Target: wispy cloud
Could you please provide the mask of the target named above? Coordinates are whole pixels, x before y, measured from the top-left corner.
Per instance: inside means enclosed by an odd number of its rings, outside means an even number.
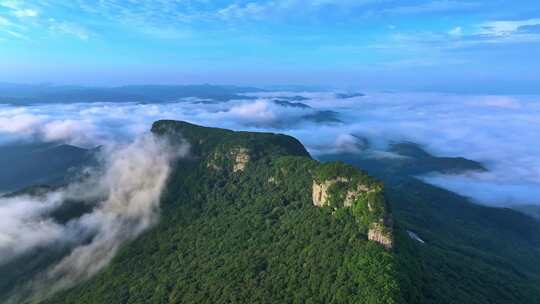
[[[458,26],[456,27],[455,27],[448,32],[451,36],[460,36],[463,34],[463,30],[462,27]]]
[[[441,0],[439,1],[430,1],[413,5],[396,5],[395,7],[383,10],[381,11],[385,13],[400,14],[413,14],[434,13],[454,11],[458,11],[474,9],[482,5],[478,2],[465,1],[461,1]]]
[[[54,18],[50,18],[45,14],[40,13],[44,7],[50,7],[51,3],[40,1],[36,1],[30,5],[23,1],[11,0],[0,1],[0,7],[7,10],[5,17],[0,17],[0,29],[10,37],[13,38],[31,41],[29,36],[33,34],[39,33],[39,37],[43,37],[46,31],[56,34],[66,34],[77,37],[82,40],[86,40],[91,36],[91,32],[81,25],[74,22],[59,20]]]
[[[516,34],[522,34],[521,29],[531,26],[535,26],[540,25],[540,18],[535,18],[537,19],[532,19],[512,21],[493,21],[484,23],[480,25],[481,29],[480,34],[499,37],[515,35]]]
[[[20,1],[10,0],[3,0],[5,1],[0,1],[0,7],[2,7],[8,9],[10,14],[17,17],[21,18],[30,17],[37,17],[40,13],[34,8],[27,7],[24,2]]]
[[[38,16],[39,13],[35,10],[29,9],[21,9],[23,10],[18,10],[14,11],[14,15],[18,17],[34,17]]]
[[[52,17],[49,21],[49,25],[48,29],[52,32],[58,34],[63,34],[73,36],[80,39],[85,41],[89,39],[93,34],[93,33],[83,26],[79,24],[68,22],[62,21],[58,21]]]
[[[358,52],[370,50],[369,49],[392,53],[400,52],[401,57],[409,54],[417,58],[419,53],[426,59],[422,62],[428,62],[430,57],[437,56],[436,61],[440,64],[446,64],[450,62],[456,62],[456,58],[452,59],[455,50],[464,50],[477,47],[489,47],[495,45],[509,45],[527,43],[540,43],[540,31],[534,31],[535,27],[540,27],[540,19],[525,19],[527,20],[509,21],[490,21],[466,26],[458,25],[450,28],[446,31],[417,31],[401,32],[393,31],[389,34],[380,38],[376,41],[355,46],[350,44],[348,47],[349,51]],[[416,62],[409,58],[404,60],[401,59],[395,62]],[[348,49],[341,49],[346,52]]]

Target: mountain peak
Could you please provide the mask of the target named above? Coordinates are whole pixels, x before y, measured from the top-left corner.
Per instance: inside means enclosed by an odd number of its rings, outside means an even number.
[[[304,175],[312,181],[312,188],[303,190],[312,193],[313,205],[317,207],[327,207],[334,210],[343,209],[349,209],[356,219],[362,232],[366,233],[368,239],[381,244],[388,249],[392,248],[393,242],[391,219],[386,204],[383,193],[383,185],[372,178],[362,171],[340,162],[334,162],[322,164],[312,161],[307,151],[299,141],[292,137],[280,134],[236,131],[223,129],[204,127],[182,121],[163,120],[153,123],[152,133],[165,137],[173,143],[187,141],[191,146],[193,156],[204,161],[208,170],[222,172],[242,173],[253,163],[259,163],[259,170],[264,170],[272,161],[282,157],[305,157],[312,167],[306,172],[297,172],[292,178],[299,178]],[[276,174],[268,178],[274,182],[287,179]],[[289,171],[291,166],[280,166],[279,171]]]
[[[161,120],[154,123],[151,130],[156,135],[165,137],[173,143],[177,143],[187,141],[191,146],[191,153],[197,157],[205,157],[217,150],[228,151],[236,149],[245,149],[250,151],[250,156],[255,159],[266,157],[285,156],[300,156],[311,157],[304,146],[296,139],[287,135],[271,133],[236,131],[225,129],[199,126],[185,121]]]

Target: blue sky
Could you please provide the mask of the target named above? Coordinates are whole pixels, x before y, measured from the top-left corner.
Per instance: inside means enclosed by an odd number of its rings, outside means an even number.
[[[36,0],[32,1],[0,0],[0,82],[51,82],[65,84],[114,85],[133,83],[214,83],[259,85],[282,84],[326,85],[347,88],[402,90],[422,90],[496,93],[540,93],[540,3],[532,0],[478,0],[262,0],[258,1],[192,0]]]

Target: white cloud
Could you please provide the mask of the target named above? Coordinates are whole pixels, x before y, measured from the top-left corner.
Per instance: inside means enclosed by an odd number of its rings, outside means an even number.
[[[16,0],[3,0],[1,1],[0,2],[0,6],[7,8],[11,10],[17,10],[20,8],[21,2]]]
[[[70,254],[66,256],[45,273],[29,281],[27,287],[33,293],[35,298],[48,295],[60,289],[68,287],[90,277],[109,263],[124,242],[131,240],[158,221],[160,198],[170,172],[171,161],[188,154],[190,146],[186,143],[171,144],[146,132],[126,145],[112,143],[102,148],[102,169],[88,171],[86,179],[48,193],[42,196],[17,196],[6,198],[0,197],[0,265],[27,251],[54,243],[73,246]],[[63,205],[86,199],[94,207],[92,211],[63,224],[56,222],[50,218],[50,213]]]
[[[159,208],[160,198],[170,172],[170,164],[175,158],[186,156],[189,151],[189,145],[182,143],[174,146],[150,134],[145,134],[128,145],[106,149],[105,170],[103,175],[97,177],[97,182],[106,195],[105,200],[101,201],[95,210],[77,220],[79,225],[91,229],[95,227],[97,231],[91,242],[77,247],[66,257],[53,267],[48,276],[53,284],[49,292],[70,286],[82,280],[87,279],[109,263],[123,243],[134,238],[157,222],[159,214]]]
[[[22,10],[17,10],[13,12],[14,15],[18,17],[35,17],[39,15],[38,11],[31,9],[20,9]]]
[[[9,20],[0,16],[0,27],[6,27],[13,26],[13,23]]]
[[[457,37],[461,36],[463,32],[462,28],[459,26],[458,26],[454,28],[448,32],[449,34],[449,35]]]
[[[70,22],[58,21],[51,18],[49,21],[49,30],[54,33],[71,35],[76,37],[83,41],[87,40],[91,37],[92,33],[82,25]]]
[[[412,5],[398,5],[392,8],[381,11],[384,13],[399,14],[412,14],[433,13],[453,11],[460,10],[467,10],[476,8],[482,4],[477,2],[463,1],[440,0],[436,1],[430,1],[418,4]]]
[[[0,108],[0,134],[5,133],[23,135],[32,135],[35,131],[43,121],[44,117],[34,114],[30,112],[25,108],[22,107],[16,108],[5,107],[4,109]]]
[[[74,144],[83,144],[89,142],[93,136],[97,133],[96,128],[91,121],[67,119],[65,120],[54,120],[43,125],[42,129],[43,139],[46,141],[69,141]]]
[[[369,94],[365,97],[341,100],[336,99],[334,93],[300,93],[312,99],[301,102],[310,105],[313,109],[305,109],[279,106],[269,100],[274,96],[298,95],[299,93],[267,93],[255,94],[259,99],[210,104],[184,102],[161,104],[110,103],[41,105],[24,107],[4,106],[0,108],[0,136],[39,138],[51,140],[63,140],[85,146],[93,146],[113,140],[131,138],[149,129],[152,122],[158,119],[178,119],[211,126],[245,130],[285,132],[299,138],[314,155],[330,151],[357,149],[354,136],[367,137],[378,150],[383,150],[388,141],[407,140],[426,145],[428,150],[439,155],[460,156],[484,162],[492,172],[488,183],[495,185],[525,184],[532,189],[540,188],[540,147],[532,144],[537,140],[536,130],[540,129],[540,111],[539,96],[483,96],[436,94]],[[318,124],[307,121],[301,117],[318,110],[328,110],[337,111],[344,123],[340,125]],[[516,202],[523,197],[509,187],[505,202],[514,197]],[[473,176],[478,182],[486,183],[485,177]]]
[[[259,18],[264,17],[265,13],[268,13],[272,8],[276,8],[274,2],[264,5],[251,2],[244,5],[232,4],[218,11],[217,14],[220,18],[227,20],[236,19],[244,19]]]
[[[272,110],[270,105],[268,102],[260,100],[253,103],[247,103],[234,106],[229,110],[225,113],[237,119],[246,120],[261,123],[266,123],[274,121],[276,118],[276,113]]]
[[[497,21],[487,22],[480,25],[481,29],[480,34],[488,35],[493,36],[506,36],[514,34],[521,28],[525,26],[529,26],[540,25],[540,19],[527,19],[529,20],[511,21]]]
[[[0,7],[3,7],[9,10],[9,13],[15,16],[21,18],[32,17],[36,17],[40,14],[37,10],[32,8],[26,7],[24,2],[22,1],[10,0],[2,0],[4,1],[0,1]]]
[[[22,253],[38,246],[46,245],[59,239],[64,233],[63,228],[52,220],[41,217],[57,207],[60,202],[58,193],[53,193],[40,199],[35,197],[23,196],[8,198],[0,198],[0,265]]]

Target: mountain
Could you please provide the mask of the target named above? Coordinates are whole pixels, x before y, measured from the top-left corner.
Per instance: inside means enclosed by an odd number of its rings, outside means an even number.
[[[537,262],[540,258],[540,221],[510,209],[504,208],[495,208],[474,204],[467,198],[423,182],[413,176],[433,172],[454,174],[472,170],[481,171],[486,170],[480,163],[462,158],[454,158],[433,156],[414,143],[398,143],[390,146],[390,151],[404,157],[376,159],[366,158],[364,152],[326,155],[318,158],[322,161],[332,161],[341,160],[358,168],[362,168],[385,183],[385,193],[393,212],[394,221],[403,229],[414,242],[400,248],[398,256],[406,261],[408,272],[417,273],[416,283],[421,289],[421,299],[416,303],[540,303],[540,266]]]
[[[251,92],[261,92],[261,89],[249,87],[223,86],[205,84],[201,85],[137,85],[113,87],[93,87],[71,86],[35,85],[5,85],[0,85],[0,103],[23,104],[50,103],[95,102],[174,102],[184,98],[193,98],[206,99],[213,102],[228,101],[234,99],[254,99],[251,97],[240,94]]]
[[[373,157],[372,153],[364,153],[369,151],[369,142],[361,138],[357,138],[356,148],[363,151],[357,152],[347,152],[321,156],[321,160],[341,160],[345,162],[353,164],[357,167],[372,172],[390,177],[395,176],[408,176],[426,174],[432,172],[448,174],[456,174],[468,171],[486,171],[486,169],[481,163],[461,157],[442,157],[431,155],[418,144],[410,142],[398,142],[390,144],[387,151],[392,155],[383,155],[383,157]]]
[[[300,142],[289,136],[267,133],[235,132],[229,130],[201,127],[184,122],[160,121],[153,125],[151,132],[173,143],[188,142],[191,146],[190,156],[175,163],[161,202],[161,219],[156,226],[125,246],[105,269],[88,281],[46,299],[44,303],[173,303],[334,302],[356,302],[367,300],[372,303],[404,302],[406,295],[400,285],[396,258],[393,253],[394,237],[391,214],[383,194],[383,185],[362,172],[342,163],[321,164],[311,158]],[[55,262],[66,248],[55,248],[33,255],[42,259],[41,263],[28,257],[2,267],[28,279],[32,273],[47,268],[46,261]],[[4,286],[10,286],[14,280],[6,280]]]
[[[91,162],[94,156],[93,150],[89,150],[70,145],[50,143],[34,143],[32,144],[16,144],[0,146],[0,183],[0,192],[8,192],[38,184],[55,185],[65,183],[67,177],[78,167]]]
[[[289,107],[305,109],[309,109],[312,108],[308,105],[300,102],[294,102],[287,99],[281,98],[283,99],[276,99],[271,101],[277,105],[285,107]]]
[[[338,93],[334,95],[336,95],[336,98],[341,99],[348,99],[358,97],[363,97],[366,95],[362,93]]]
[[[418,173],[405,166],[379,163],[367,172],[358,168],[368,161],[358,153],[356,160],[353,155],[328,155],[320,162],[313,159],[299,141],[289,136],[269,133],[238,132],[175,121],[157,121],[152,128],[152,133],[172,143],[190,143],[190,155],[175,162],[161,199],[159,223],[122,247],[111,263],[92,278],[44,299],[41,303],[445,303],[538,303],[540,298],[540,252],[539,221],[515,211],[476,205],[464,197],[424,183],[410,175]],[[71,249],[63,247],[42,249],[1,267],[0,297],[8,295]],[[441,159],[441,166],[430,165],[428,169],[452,172],[481,168],[481,164],[463,159],[450,159],[431,155],[416,145],[408,143],[391,149],[415,161]],[[54,221],[65,222],[80,215],[86,211],[69,209],[52,214]]]
[[[522,212],[536,218],[540,220],[540,206],[534,205],[530,205],[527,204],[523,205],[511,206],[513,207],[511,208]]]

